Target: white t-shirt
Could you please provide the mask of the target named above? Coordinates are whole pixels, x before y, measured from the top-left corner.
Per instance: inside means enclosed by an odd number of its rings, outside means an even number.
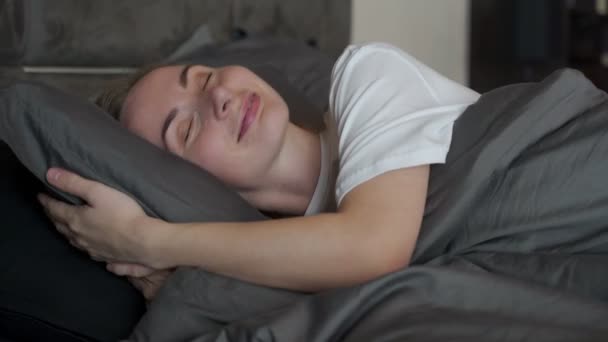
[[[326,119],[327,128],[321,135],[321,172],[314,195],[306,211],[306,216],[335,210],[346,194],[358,185],[379,175],[397,169],[444,162],[451,143],[453,123],[469,105],[477,101],[479,94],[468,88],[446,78],[396,47],[382,43],[349,46],[335,64],[332,73],[330,95],[330,110]]]

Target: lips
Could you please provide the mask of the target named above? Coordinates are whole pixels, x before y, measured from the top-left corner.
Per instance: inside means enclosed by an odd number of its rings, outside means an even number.
[[[241,127],[239,133],[238,140],[239,142],[247,132],[255,120],[256,118],[260,103],[260,97],[254,93],[250,93],[246,98],[243,108],[244,112],[241,124]]]

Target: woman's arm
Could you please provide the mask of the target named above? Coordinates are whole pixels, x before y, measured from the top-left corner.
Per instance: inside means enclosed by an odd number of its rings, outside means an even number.
[[[164,268],[179,265],[198,266],[208,270],[252,282],[277,287],[308,291],[351,285],[369,280],[406,266],[413,251],[421,223],[426,196],[429,166],[391,171],[362,184],[349,193],[336,213],[249,223],[183,224],[177,226],[156,220],[158,234],[152,241],[149,252],[151,265]]]
[[[129,207],[116,198],[118,192],[97,183],[97,190],[80,196],[94,205],[82,207],[73,207],[46,198],[42,201],[61,231],[77,245],[99,259],[139,263],[156,268],[165,268],[182,265],[197,266],[213,272],[264,285],[306,291],[312,291],[356,284],[369,280],[406,266],[413,251],[420,227],[425,204],[429,170],[427,165],[388,172],[361,184],[346,195],[337,213],[248,223],[206,223],[172,224],[140,215],[131,217],[123,210],[118,212],[116,206]],[[73,181],[74,174],[66,173],[58,180],[50,180],[52,184],[67,192],[81,194],[87,180]]]

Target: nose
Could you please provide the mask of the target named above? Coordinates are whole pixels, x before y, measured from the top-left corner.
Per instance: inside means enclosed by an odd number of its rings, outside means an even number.
[[[209,90],[212,104],[213,108],[214,115],[218,120],[222,120],[226,118],[230,113],[232,109],[233,100],[233,96],[231,92],[227,89],[220,85],[218,85]]]

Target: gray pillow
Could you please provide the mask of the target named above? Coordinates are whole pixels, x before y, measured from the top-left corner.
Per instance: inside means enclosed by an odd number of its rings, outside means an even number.
[[[44,180],[46,171],[50,166],[60,166],[74,171],[85,177],[99,181],[129,194],[136,198],[148,214],[171,221],[216,221],[261,219],[262,215],[236,194],[199,167],[158,148],[129,132],[108,115],[90,103],[46,86],[25,82],[20,82],[2,90],[0,96],[0,136],[11,148],[23,164],[39,179]],[[56,194],[73,203],[78,203],[78,200],[62,193]]]

